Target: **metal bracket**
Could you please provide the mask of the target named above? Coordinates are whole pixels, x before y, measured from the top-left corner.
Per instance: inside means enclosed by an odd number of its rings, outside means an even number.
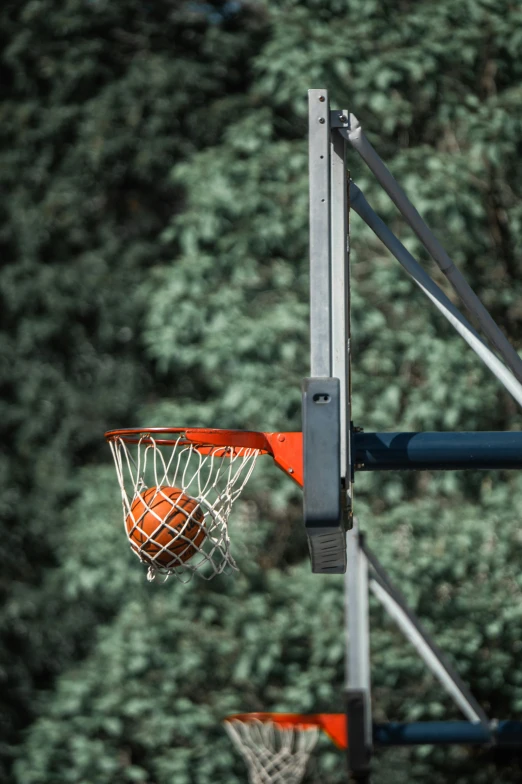
[[[365,691],[356,689],[349,689],[346,693],[346,707],[348,734],[348,765],[350,781],[368,784],[370,772],[370,751],[366,742],[366,718]]]
[[[339,485],[340,467],[340,383],[338,378],[308,378],[303,381],[303,435],[304,477],[303,500],[304,518],[314,573],[344,573],[346,566],[346,553],[342,515],[341,493]]]
[[[330,110],[330,128],[349,128],[349,113],[345,111],[341,110]]]

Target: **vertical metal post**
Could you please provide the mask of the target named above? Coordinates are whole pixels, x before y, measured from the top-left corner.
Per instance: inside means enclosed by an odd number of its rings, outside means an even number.
[[[352,496],[350,340],[349,212],[348,180],[345,141],[339,130],[350,114],[347,110],[331,112],[331,238],[332,266],[331,292],[332,300],[332,372],[340,381],[341,412],[340,431],[340,464],[343,499],[344,521],[347,528],[352,524],[351,514]],[[356,527],[346,534],[347,566],[345,579],[346,685],[348,732],[348,762],[350,781],[368,782],[372,729],[370,700],[369,626],[368,621],[368,574],[366,558],[359,548],[359,533]]]
[[[348,720],[363,722],[363,727],[353,727],[356,736],[352,736],[351,728],[348,726],[350,771],[356,780],[368,782],[372,737],[371,692],[369,638],[369,611],[368,602],[369,592],[367,559],[360,546],[359,539],[360,535],[355,518],[353,528],[346,533],[347,556],[347,567],[345,579],[346,645],[346,689],[348,704]],[[364,741],[364,747],[350,749],[353,741]]]
[[[350,385],[350,297],[349,238],[348,180],[346,161],[346,142],[336,126],[331,129],[331,178],[331,257],[332,347],[332,375],[340,380],[340,461],[344,516],[346,528],[351,524],[351,441],[350,434],[351,412]],[[331,126],[349,116],[348,110],[336,110],[331,117]]]
[[[331,304],[331,246],[330,227],[331,205],[330,180],[330,112],[327,90],[309,90],[309,151],[310,235],[310,319],[311,341],[311,377],[332,377]]]
[[[342,478],[347,471],[345,465],[341,466],[341,441],[343,437],[343,463],[347,461],[349,442],[344,401],[346,394],[345,326],[346,306],[342,293],[334,301],[333,291],[338,287],[343,289],[346,263],[346,205],[344,157],[344,140],[338,139],[333,147],[331,137],[331,118],[327,90],[309,90],[309,170],[310,192],[310,307],[311,377],[303,381],[303,466],[304,472],[303,513],[310,551],[312,570],[317,573],[344,573],[346,566],[343,509],[346,505],[341,496]],[[332,198],[339,195],[341,203],[335,206],[334,226],[332,229]],[[335,329],[336,369],[333,373],[334,351],[334,324],[340,319],[341,326]],[[341,416],[345,417],[344,433],[341,437]],[[332,193],[332,170],[335,177],[335,185]],[[342,179],[342,193],[338,190]],[[336,128],[335,135],[341,136]]]

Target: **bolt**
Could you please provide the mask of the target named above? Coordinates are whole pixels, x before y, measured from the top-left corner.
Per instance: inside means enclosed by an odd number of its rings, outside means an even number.
[[[288,472],[289,474],[293,474],[294,473],[294,469],[290,468],[289,467]]]
[[[319,122],[320,124],[324,124],[325,123],[325,119],[323,118],[319,118]]]
[[[280,433],[279,435],[278,433],[277,440],[280,442],[284,442],[286,439],[284,434]]]
[[[320,96],[319,99],[320,102],[324,102],[325,100],[325,96]]]
[[[346,118],[345,115],[341,114],[339,116],[339,120],[343,121],[341,122],[346,122]]]
[[[364,463],[358,463],[353,467],[357,470],[361,470],[364,469]]]
[[[356,426],[355,428],[354,426],[354,432],[357,433],[364,432],[364,429],[365,428]]]

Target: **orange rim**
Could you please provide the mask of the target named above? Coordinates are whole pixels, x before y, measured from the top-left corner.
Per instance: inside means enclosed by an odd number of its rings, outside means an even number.
[[[268,454],[272,456],[277,465],[299,485],[303,486],[302,432],[292,432],[269,433],[265,432],[207,428],[173,428],[154,427],[150,428],[131,428],[110,430],[105,433],[107,442],[122,441],[127,444],[154,443],[160,446],[193,446],[202,454],[214,453],[219,456],[225,456],[225,452],[221,455],[216,451],[216,447],[231,450],[236,454],[245,449],[257,450],[261,454]]]
[[[347,722],[344,714],[326,714],[322,713],[316,714],[282,713],[266,712],[252,712],[254,713],[235,714],[227,717],[224,721],[240,721],[248,724],[253,721],[266,722],[271,722],[283,729],[298,728],[307,730],[317,726],[327,734],[337,747],[341,749],[347,749],[348,743]]]
[[[179,443],[183,445],[190,445],[236,447],[258,449],[263,452],[268,453],[272,451],[263,432],[222,429],[202,428],[173,428],[154,427],[150,428],[131,428],[111,430],[104,433],[107,441],[119,440],[134,444],[153,439],[156,444],[173,446]]]

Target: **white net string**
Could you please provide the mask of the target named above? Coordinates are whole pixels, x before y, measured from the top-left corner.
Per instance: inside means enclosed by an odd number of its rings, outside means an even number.
[[[317,726],[305,726],[283,727],[271,721],[261,721],[253,718],[247,722],[236,719],[225,721],[225,727],[232,741],[243,757],[247,765],[250,784],[299,784],[303,778],[308,760],[318,738],[319,730]]]
[[[124,524],[127,537],[133,551],[148,567],[147,579],[152,580],[159,573],[168,576],[173,574],[183,582],[188,582],[195,572],[205,579],[209,579],[227,570],[238,570],[231,554],[228,521],[233,504],[240,494],[254,469],[259,450],[245,447],[208,447],[203,455],[195,445],[187,445],[183,433],[173,445],[165,445],[157,442],[152,436],[144,434],[136,444],[128,443],[118,436],[109,442],[113,456],[122,496]]]

